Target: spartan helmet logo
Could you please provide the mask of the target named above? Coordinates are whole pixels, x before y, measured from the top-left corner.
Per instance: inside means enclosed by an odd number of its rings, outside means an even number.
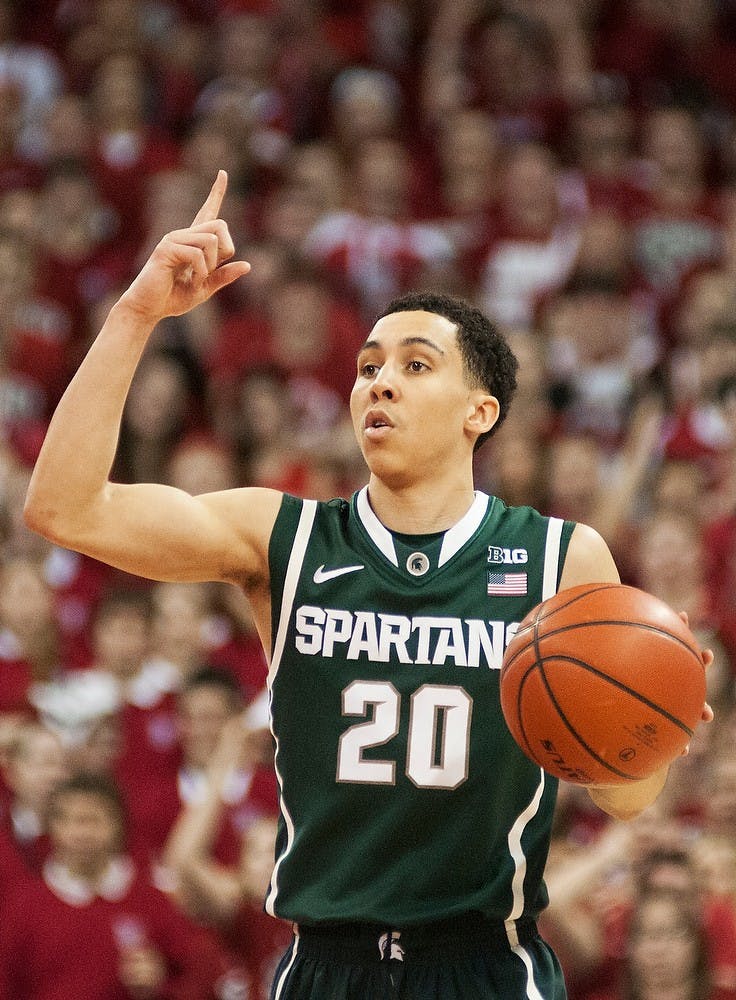
[[[410,555],[407,560],[406,567],[409,573],[415,576],[422,576],[429,570],[430,566],[428,557],[423,552],[415,552]]]

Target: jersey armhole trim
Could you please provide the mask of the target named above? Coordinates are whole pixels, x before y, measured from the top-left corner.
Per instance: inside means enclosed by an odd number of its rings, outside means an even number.
[[[542,586],[542,601],[552,597],[557,591],[557,584],[559,573],[559,564],[562,534],[564,521],[556,517],[550,517],[548,521],[544,555]]]
[[[304,500],[289,559],[285,576],[278,622],[278,626],[269,668],[268,680],[270,684],[278,670],[286,639],[292,608],[301,571],[317,509],[317,502],[313,500]]]
[[[274,768],[280,792],[280,811],[286,830],[286,843],[273,868],[269,889],[265,903],[265,910],[272,916],[276,916],[274,907],[278,892],[278,877],[281,864],[290,852],[294,843],[295,833],[294,822],[285,802],[283,777],[279,765],[279,741],[273,732],[272,707],[273,685],[280,663],[287,637],[290,619],[305,556],[317,510],[317,502],[313,500],[304,500],[288,563],[284,583],[276,637],[268,673],[269,709],[271,728],[275,743]]]

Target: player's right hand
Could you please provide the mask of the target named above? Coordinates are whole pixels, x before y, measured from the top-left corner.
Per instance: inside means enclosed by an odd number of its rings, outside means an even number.
[[[208,299],[218,291],[249,271],[251,266],[245,261],[230,261],[235,251],[227,224],[218,215],[227,186],[227,174],[220,170],[204,203],[189,227],[168,233],[158,244],[141,270],[121,299],[120,304],[134,312],[141,320],[152,326],[165,317],[182,315]]]

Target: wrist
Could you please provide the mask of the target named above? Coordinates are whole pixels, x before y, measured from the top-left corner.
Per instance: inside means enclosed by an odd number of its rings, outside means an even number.
[[[144,339],[148,338],[157,324],[163,319],[165,315],[153,314],[136,302],[134,297],[128,288],[111,308],[108,318],[124,325],[129,332]]]

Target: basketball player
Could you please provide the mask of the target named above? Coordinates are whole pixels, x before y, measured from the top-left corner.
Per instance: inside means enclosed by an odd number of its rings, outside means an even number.
[[[396,303],[379,319],[359,353],[350,411],[370,474],[368,485],[348,501],[314,502],[251,487],[193,497],[161,484],[120,485],[109,481],[123,405],[140,355],[157,320],[191,309],[249,270],[247,263],[230,260],[235,251],[225,223],[217,217],[227,182],[221,171],[193,225],[165,236],[110,314],[57,409],[32,478],[26,509],[27,524],[56,542],[137,574],[160,580],[224,580],[245,588],[270,660],[270,685],[281,811],[276,862],[266,903],[268,911],[294,922],[294,940],[275,974],[272,1000],[541,998],[559,1000],[566,994],[557,959],[536,932],[535,916],[546,902],[543,874],[557,783],[521,754],[506,728],[498,705],[499,668],[504,647],[527,610],[557,589],[589,581],[618,581],[616,567],[602,538],[589,527],[546,518],[529,508],[512,509],[472,488],[473,449],[503,420],[515,385],[516,361],[502,338],[477,310],[443,296],[409,297]],[[595,802],[614,817],[632,817],[657,797],[667,770],[627,787],[590,787]]]

